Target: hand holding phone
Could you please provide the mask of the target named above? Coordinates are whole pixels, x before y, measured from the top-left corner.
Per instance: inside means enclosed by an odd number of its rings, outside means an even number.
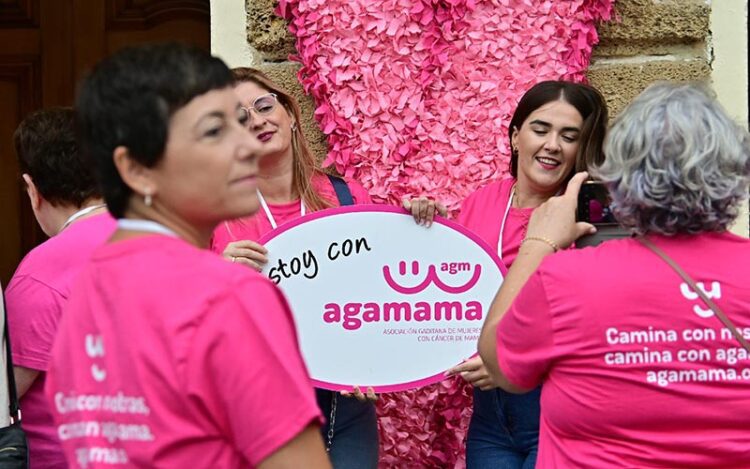
[[[579,193],[576,217],[577,221],[584,221],[593,224],[597,229],[596,234],[583,236],[576,241],[576,247],[595,246],[610,239],[629,237],[631,233],[620,226],[615,218],[611,205],[611,198],[608,190],[604,184],[598,181],[588,180],[582,185]]]

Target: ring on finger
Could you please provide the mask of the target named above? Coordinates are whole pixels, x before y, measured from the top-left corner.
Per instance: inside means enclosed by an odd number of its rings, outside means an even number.
[[[231,262],[234,263],[235,263],[236,259],[236,256],[231,256]]]

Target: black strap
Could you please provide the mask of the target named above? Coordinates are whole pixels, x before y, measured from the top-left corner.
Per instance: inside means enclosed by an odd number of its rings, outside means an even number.
[[[668,255],[651,241],[641,236],[636,238],[640,243],[660,257],[682,278],[715,314],[716,317],[728,328],[739,343],[750,353],[750,343],[743,337],[734,324],[725,314],[716,303],[711,300],[696,284],[688,274]]]
[[[19,401],[18,400],[16,384],[12,359],[12,352],[11,348],[7,317],[7,312],[5,308],[4,292],[0,295],[1,307],[4,318],[4,338],[7,358],[6,359],[6,369],[8,382],[9,402],[9,414],[12,424],[20,421]]]
[[[348,186],[345,181],[341,178],[336,176],[331,175],[327,175],[335,191],[337,198],[339,202],[340,206],[354,205],[354,202],[352,194]]]

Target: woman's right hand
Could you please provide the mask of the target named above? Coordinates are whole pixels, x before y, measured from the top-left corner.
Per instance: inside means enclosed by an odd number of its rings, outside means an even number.
[[[228,244],[222,254],[224,258],[231,262],[246,265],[260,272],[268,261],[267,255],[267,249],[262,245],[253,241],[247,240],[240,240]]]
[[[467,382],[483,391],[489,390],[498,387],[489,374],[480,356],[475,356],[450,369],[446,372],[446,376],[452,376],[459,375]]]
[[[410,199],[404,199],[402,202],[404,208],[411,213],[416,223],[430,228],[436,213],[441,216],[445,217],[447,214],[447,208],[441,203],[423,196],[418,198]]]

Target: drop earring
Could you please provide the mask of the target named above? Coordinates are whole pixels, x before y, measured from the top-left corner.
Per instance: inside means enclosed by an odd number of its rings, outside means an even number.
[[[144,196],[144,203],[147,207],[151,207],[153,202],[152,195],[150,191],[151,190],[146,190]]]
[[[293,122],[291,125],[291,131],[294,132],[297,130],[297,126],[296,122]]]

